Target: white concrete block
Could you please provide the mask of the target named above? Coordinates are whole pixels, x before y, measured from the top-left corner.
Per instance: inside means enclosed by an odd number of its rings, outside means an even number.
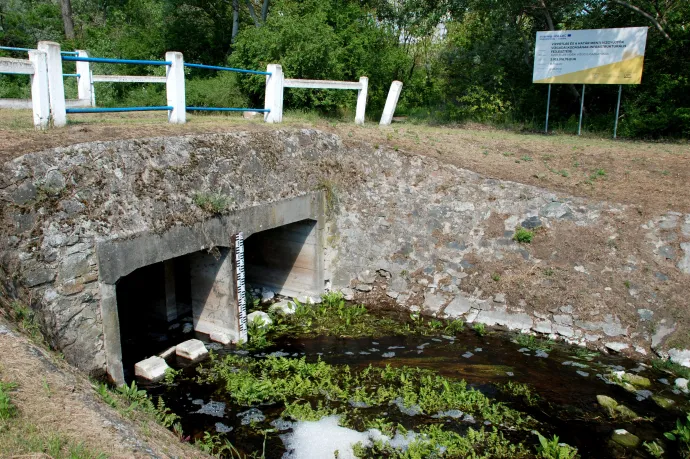
[[[220,343],[224,345],[229,345],[232,341],[232,339],[230,335],[226,333],[220,332],[212,332],[209,336],[212,341]]]
[[[166,81],[166,88],[167,104],[174,108],[168,112],[169,123],[184,124],[186,120],[186,109],[184,65],[183,56],[181,52],[167,52],[165,56],[166,60],[171,62],[171,65],[167,66]]]
[[[176,346],[173,346],[160,353],[159,356],[160,357],[164,359],[166,359],[171,356],[175,354],[176,348]]]
[[[93,91],[92,73],[90,67],[90,62],[76,62],[76,72],[79,76],[77,80],[78,82],[78,99],[82,101],[91,107],[95,106],[95,99]],[[78,56],[79,57],[89,58],[87,51],[82,50],[77,50]]]
[[[266,76],[265,101],[264,108],[271,111],[264,114],[264,121],[268,123],[278,123],[282,122],[283,109],[284,77],[281,65],[275,64],[269,64],[266,71],[272,74]]]
[[[359,81],[361,85],[361,89],[359,89],[358,93],[356,109],[355,124],[364,124],[365,120],[366,103],[368,92],[368,77],[361,76]]]
[[[166,371],[169,367],[164,359],[158,356],[153,356],[135,364],[135,375],[151,381],[156,381],[164,377]]]
[[[248,324],[252,324],[252,323],[260,321],[261,325],[261,329],[272,324],[272,320],[267,313],[260,311],[255,311],[247,315],[247,320]]]
[[[384,110],[380,121],[380,125],[390,125],[397,105],[400,94],[402,89],[403,83],[399,81],[393,81],[390,88],[384,108]]]
[[[294,303],[287,300],[283,300],[272,305],[268,310],[277,314],[283,314],[287,315],[294,314],[296,307]]]
[[[38,50],[46,52],[47,57],[48,80],[51,115],[53,122],[53,126],[58,127],[65,126],[67,122],[66,111],[61,53],[60,44],[54,42],[44,41],[38,42]]]
[[[34,126],[38,129],[44,129],[48,127],[50,118],[50,105],[47,60],[47,55],[44,51],[32,50],[29,53],[29,59],[33,64],[35,71],[31,78],[32,108],[33,112]]]
[[[176,355],[180,357],[192,360],[196,360],[208,354],[208,351],[203,343],[199,340],[195,339],[192,339],[179,344],[176,347]]]

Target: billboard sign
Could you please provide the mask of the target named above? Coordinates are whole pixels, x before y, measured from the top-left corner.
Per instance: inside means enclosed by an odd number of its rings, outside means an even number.
[[[647,27],[537,32],[533,76],[533,83],[620,84],[641,84],[643,64],[647,35]]]

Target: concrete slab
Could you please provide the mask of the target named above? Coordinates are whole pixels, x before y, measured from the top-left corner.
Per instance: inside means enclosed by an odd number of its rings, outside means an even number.
[[[151,381],[156,381],[162,379],[164,376],[166,371],[169,367],[164,359],[158,356],[153,356],[135,364],[135,375]]]
[[[176,355],[180,357],[192,360],[196,360],[207,355],[208,351],[203,343],[199,340],[195,339],[192,339],[179,344],[176,347]]]
[[[232,341],[232,339],[230,335],[226,333],[218,332],[212,332],[209,336],[212,341],[220,343],[224,345],[230,344]]]

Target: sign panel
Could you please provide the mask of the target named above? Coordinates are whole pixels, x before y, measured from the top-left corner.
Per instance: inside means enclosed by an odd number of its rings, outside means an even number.
[[[627,28],[537,32],[533,76],[533,83],[569,83],[592,84],[641,84],[644,56],[647,34],[647,27]]]

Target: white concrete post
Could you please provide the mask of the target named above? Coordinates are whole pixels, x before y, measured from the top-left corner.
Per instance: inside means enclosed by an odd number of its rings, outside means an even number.
[[[94,107],[96,106],[95,95],[95,90],[93,78],[93,73],[92,70],[89,74],[89,80],[91,87],[91,106]]]
[[[93,88],[91,77],[90,63],[86,62],[76,61],[76,74],[80,75],[77,80],[78,82],[78,100],[86,100],[93,108],[95,99],[92,94]],[[78,57],[89,57],[87,52],[82,50],[76,50]]]
[[[168,111],[169,123],[184,124],[186,121],[186,115],[185,84],[183,55],[179,52],[167,52],[165,56],[166,61],[170,61],[171,65],[167,66],[166,81],[167,105],[174,108]]]
[[[33,63],[34,69],[34,73],[31,77],[31,87],[32,103],[34,126],[38,129],[44,129],[48,127],[50,116],[50,107],[47,62],[47,55],[44,51],[32,50],[29,53],[29,60]]]
[[[364,124],[365,120],[366,103],[368,92],[368,77],[361,76],[358,82],[363,86],[358,92],[355,121],[356,124]]]
[[[67,121],[63,77],[62,62],[60,46],[57,42],[41,41],[38,44],[38,49],[47,53],[47,64],[48,80],[51,115],[54,127],[60,127],[65,126]]]
[[[387,98],[382,116],[380,121],[380,125],[390,125],[395,111],[400,94],[402,89],[403,83],[399,81],[393,81],[390,88]]]
[[[284,77],[281,65],[277,64],[269,64],[266,71],[272,74],[266,76],[265,103],[264,109],[270,109],[270,112],[264,112],[264,118],[265,122],[270,123],[282,123],[283,107]]]

